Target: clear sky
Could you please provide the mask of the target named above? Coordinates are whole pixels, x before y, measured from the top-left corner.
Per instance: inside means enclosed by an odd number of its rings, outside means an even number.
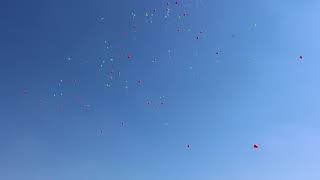
[[[320,44],[320,0],[182,0],[176,1],[120,0],[0,0],[0,180],[207,180],[272,180],[319,180],[320,144],[319,120],[320,90],[319,52]],[[259,144],[259,149],[253,149],[253,144]]]

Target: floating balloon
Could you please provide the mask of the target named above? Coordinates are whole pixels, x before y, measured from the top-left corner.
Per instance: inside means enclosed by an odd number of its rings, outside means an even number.
[[[29,93],[28,90],[27,91],[26,89],[22,91],[23,96],[24,95],[27,95]]]
[[[189,144],[186,145],[187,149],[191,149],[191,145]]]
[[[129,53],[127,57],[130,61],[131,60],[133,56],[131,56],[133,55]]]

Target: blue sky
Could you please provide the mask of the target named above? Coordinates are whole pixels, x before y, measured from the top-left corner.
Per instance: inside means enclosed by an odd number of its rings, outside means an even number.
[[[136,0],[124,1],[80,0],[32,1],[2,0],[0,6],[0,47],[0,95],[2,102],[0,106],[0,179],[9,180],[100,180],[104,179],[121,180],[208,180],[214,179],[267,180],[274,179],[291,180],[306,179],[315,180],[320,178],[317,168],[320,159],[319,128],[320,77],[318,55],[320,36],[319,16],[320,2],[316,1],[289,0],[277,1],[248,0],[240,1],[192,0],[168,1],[158,1]],[[259,149],[253,149],[252,144],[260,144]]]

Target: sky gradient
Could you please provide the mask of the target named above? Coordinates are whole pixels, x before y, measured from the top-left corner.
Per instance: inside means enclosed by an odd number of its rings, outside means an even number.
[[[320,114],[320,73],[319,69],[320,27],[319,22],[320,2],[315,0],[306,1],[300,0],[267,0],[226,0],[222,1],[212,0],[151,1],[143,0],[65,0],[45,1],[0,0],[0,63],[0,145],[0,180],[7,180],[211,180],[215,179],[224,180],[279,180],[319,180],[320,144],[319,120]],[[260,144],[258,149],[253,149],[253,144]]]

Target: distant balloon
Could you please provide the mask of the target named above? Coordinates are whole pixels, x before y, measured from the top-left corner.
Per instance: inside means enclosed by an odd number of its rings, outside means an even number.
[[[257,144],[253,144],[253,148],[256,149],[260,148],[259,147],[259,145]]]
[[[126,126],[125,122],[121,122],[121,127],[126,127]]]
[[[190,149],[192,147],[190,146],[192,145],[188,144],[186,145],[187,149]]]
[[[27,91],[26,89],[22,91],[23,96],[24,95],[27,95],[28,93],[28,89]]]
[[[132,59],[132,54],[129,53],[127,58],[130,60]]]

